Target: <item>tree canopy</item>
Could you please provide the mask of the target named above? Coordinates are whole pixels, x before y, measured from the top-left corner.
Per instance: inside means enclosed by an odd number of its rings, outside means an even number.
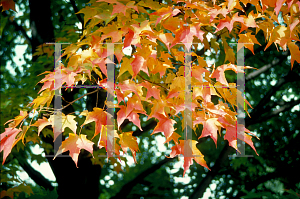
[[[299,151],[295,150],[299,132],[296,119],[299,114],[299,31],[300,2],[291,0],[285,1],[141,1],[93,0],[89,2],[46,2],[41,9],[37,1],[17,2],[24,15],[12,19],[13,14],[14,4],[12,0],[1,1],[2,8],[1,37],[7,38],[0,42],[7,49],[2,51],[1,70],[3,76],[1,94],[5,99],[1,100],[1,126],[2,130],[0,146],[3,153],[2,165],[8,165],[1,174],[6,188],[2,189],[1,195],[12,197],[20,192],[27,193],[22,196],[33,197],[31,188],[22,182],[13,188],[11,182],[21,182],[16,178],[8,178],[17,174],[16,160],[37,184],[51,191],[55,188],[49,181],[31,167],[25,158],[30,157],[31,161],[49,161],[58,185],[57,192],[59,198],[73,197],[80,198],[89,193],[93,198],[104,197],[119,198],[124,196],[134,198],[142,196],[172,198],[184,195],[193,198],[201,197],[214,178],[219,182],[215,197],[286,197],[299,196],[299,181],[292,176],[299,164]],[[31,60],[24,55],[24,60],[32,65],[24,65],[22,73],[16,66],[16,76],[11,75],[5,67],[13,58],[13,50],[17,44],[15,32],[22,34],[22,41],[29,46],[26,53],[33,55]],[[194,174],[187,188],[174,188],[174,175],[162,166],[173,163],[176,156],[183,157],[183,167],[176,175]],[[99,182],[100,176],[109,175],[114,183],[115,191],[107,191]],[[238,139],[248,144],[242,155],[253,155],[253,157],[227,157],[234,152],[241,153]],[[46,157],[32,155],[29,145],[37,144],[44,149]],[[149,148],[149,143],[157,148],[166,146],[169,152],[160,152],[157,158]],[[261,186],[264,182],[275,183],[277,187],[285,185],[285,192],[273,190],[270,185]],[[162,144],[151,141],[160,132],[166,141]],[[135,161],[136,167],[128,166],[126,157],[129,153]],[[285,157],[277,166],[274,151]],[[239,85],[241,74],[246,82],[244,86]],[[77,193],[70,189],[75,185],[78,189]],[[285,170],[285,175],[278,174],[281,169]],[[288,92],[281,89],[288,84]],[[143,162],[147,169],[143,169],[139,162]],[[131,52],[124,54],[124,50],[129,48]],[[282,147],[274,149],[273,143]],[[82,28],[78,30],[76,24],[81,24]],[[67,158],[59,154],[70,154]],[[156,171],[158,179],[152,176]],[[59,148],[54,147],[57,143],[61,144]],[[159,184],[160,180],[169,184]],[[64,50],[60,56],[61,45]],[[240,52],[245,60],[241,61]]]

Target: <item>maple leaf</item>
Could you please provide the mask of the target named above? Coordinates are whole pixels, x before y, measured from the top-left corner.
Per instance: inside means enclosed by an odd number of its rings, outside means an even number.
[[[271,34],[269,41],[264,50],[266,50],[270,45],[274,43],[274,44],[279,44],[285,51],[286,49],[286,45],[289,40],[290,40],[289,35],[290,37],[289,29],[287,27],[280,25],[276,27],[275,27]],[[278,51],[278,49],[277,45],[276,45],[277,49]]]
[[[112,43],[119,42],[121,39],[122,41],[122,36],[124,32],[122,30],[118,30],[118,27],[114,25],[109,25],[101,30],[103,31],[101,32],[105,33],[101,35],[101,39],[98,40],[103,40],[107,38],[111,37],[111,41]],[[111,14],[114,14],[114,10],[113,13]]]
[[[148,15],[156,15],[161,17],[157,18],[157,20],[155,25],[156,25],[162,20],[167,18],[168,17],[178,15],[176,14],[180,13],[180,10],[178,9],[173,9],[173,7],[165,7],[161,8],[155,12],[154,12]]]
[[[19,125],[21,121],[27,117],[28,113],[25,111],[20,111],[20,115],[15,117],[15,119],[8,120],[4,125],[8,123],[9,123],[9,126],[10,128],[14,128]]]
[[[49,72],[47,71],[39,75],[41,75],[45,73],[50,73],[44,77],[39,83],[44,83],[43,87],[41,89],[38,93],[43,92],[41,91],[49,89],[50,91],[58,89],[59,89],[65,82],[67,86],[71,86],[75,84],[75,78],[77,75],[77,73],[68,68],[61,66],[61,72],[60,74],[56,74],[56,72]],[[54,81],[58,79],[62,79],[61,80],[60,82],[56,81],[56,82]],[[76,72],[81,72],[80,70]]]
[[[293,68],[294,61],[298,61],[296,62],[300,63],[300,52],[299,47],[294,43],[296,42],[289,42],[288,45],[291,55],[291,68]]]
[[[68,151],[71,153],[69,154],[75,163],[76,167],[78,168],[77,164],[78,160],[78,157],[81,149],[84,149],[88,151],[93,155],[93,145],[94,143],[86,138],[86,135],[81,134],[81,135],[78,136],[78,135],[71,133],[70,133],[68,138],[62,142],[62,144],[59,148],[53,160],[59,155],[67,151]]]
[[[210,83],[204,82],[202,83],[197,84],[197,87],[194,87],[193,90],[193,97],[194,99],[200,96],[204,101],[204,102],[208,103],[211,102],[211,95],[215,95],[219,96],[218,95],[215,90],[215,89]],[[198,87],[199,86],[201,87]]]
[[[253,48],[254,44],[262,45],[257,41],[257,40],[255,36],[256,35],[251,35],[251,33],[249,32],[245,34],[240,34],[239,37],[240,38],[238,42],[239,43],[245,43],[244,46],[247,48],[254,54],[254,52]],[[239,50],[242,46],[242,45],[238,45],[237,51],[239,51]]]
[[[92,139],[101,132],[102,126],[109,125],[111,125],[111,121],[112,115],[111,115],[102,109],[100,108],[94,107],[92,112],[89,112],[85,114],[80,114],[87,116],[85,121],[84,122],[81,126],[81,127],[91,122],[95,122],[95,133]]]
[[[127,33],[125,36],[124,43],[124,48],[125,48],[131,45],[138,45],[136,46],[141,47],[140,42],[140,34],[141,34],[146,31],[152,32],[153,33],[148,20],[146,20],[137,25],[138,24],[133,24],[128,28]],[[126,33],[125,29],[124,30]]]
[[[159,132],[163,132],[167,140],[171,135],[172,135],[175,130],[173,125],[177,122],[176,121],[169,118],[161,114],[158,114],[158,117],[156,117],[159,121],[151,134],[152,135]]]
[[[128,8],[132,8],[138,12],[137,6],[133,5],[136,3],[133,1],[128,2],[126,5],[125,5],[121,3],[117,2],[114,2],[117,4],[113,6],[113,8],[112,15],[116,13],[123,13],[125,17],[126,13],[126,11]]]
[[[119,73],[118,78],[127,71],[133,76],[134,74],[132,69],[132,65],[131,64],[134,59],[135,58],[130,58],[124,57],[122,60],[122,61]]]
[[[178,140],[180,136],[181,137],[178,133],[174,132],[173,132],[171,136],[167,138],[165,142],[164,141],[164,145],[166,143],[170,144],[168,143],[172,140],[176,143],[174,144],[178,144]]]
[[[222,8],[218,6],[214,6],[214,8],[213,9],[209,9],[210,21],[211,22],[215,19],[217,15],[222,14],[226,19],[226,16],[229,12],[227,8],[224,6]]]
[[[186,47],[188,49],[190,48],[192,44],[191,43],[193,42],[193,38],[194,36],[199,39],[203,42],[203,38],[204,32],[201,30],[199,25],[192,25],[190,26],[183,26],[176,32],[175,37],[175,38],[172,43],[170,47],[171,48],[177,44],[177,43],[182,42]]]
[[[247,131],[246,132],[250,133],[250,131],[243,126],[245,125],[239,124],[235,125],[226,125],[226,133],[224,137],[224,139],[228,140],[230,146],[231,146],[236,149],[239,153],[242,153],[238,150],[237,145],[237,138],[247,143],[255,152],[258,156],[258,154],[255,148],[251,139],[253,138],[249,135],[245,133],[241,133],[241,131],[243,132]]]
[[[167,47],[170,52],[170,45],[174,40],[174,36],[173,38],[172,33],[160,33],[158,36],[158,37]]]
[[[1,0],[0,3],[0,8],[1,6],[3,7],[2,12],[6,10],[9,10],[10,9],[16,12],[17,12],[15,8],[15,2],[12,0]]]
[[[33,124],[30,126],[34,126],[38,127],[38,137],[40,133],[44,128],[45,126],[52,125],[52,123],[48,121],[49,120],[45,117],[42,118],[44,119],[39,119]]]
[[[219,66],[216,70],[215,69],[211,75],[211,78],[216,78],[217,81],[227,86],[228,86],[228,83],[225,77],[225,73],[223,73],[227,70],[232,70],[237,73],[240,72],[242,72],[242,70],[238,70],[236,65],[230,64],[226,64]],[[248,66],[247,66],[243,68],[246,68],[244,69],[253,68]]]
[[[149,75],[148,70],[146,63],[147,63],[146,60],[143,56],[137,55],[136,56],[132,62],[131,63],[132,68],[133,72],[133,77],[137,77],[136,76],[140,71],[142,71]]]
[[[97,146],[98,146],[100,150],[101,148],[105,147],[105,148],[108,153],[107,152],[108,158],[113,156],[112,152],[113,152],[112,148],[114,147],[114,152],[116,155],[120,155],[119,148],[120,150],[120,146],[116,143],[116,139],[119,138],[120,138],[117,132],[117,130],[113,130],[113,126],[111,125],[107,126],[102,126],[101,132],[100,135]],[[113,142],[110,141],[114,140],[113,141]],[[120,157],[119,158],[120,160]]]
[[[139,85],[134,82],[129,80],[125,80],[123,83],[118,85],[121,89],[124,94],[125,92],[127,93],[123,95],[126,96],[132,92],[136,94],[139,98],[143,95],[142,86]]]
[[[76,135],[77,123],[74,119],[77,117],[72,115],[67,115],[67,116],[62,113],[61,117],[58,115],[50,115],[50,118],[48,119],[44,117],[42,118],[44,119],[40,119],[30,126],[34,126],[38,127],[38,136],[45,126],[51,125],[53,129],[54,135],[54,142],[58,136],[63,132],[64,132],[66,127],[70,128]],[[61,126],[61,130],[60,128]]]
[[[48,89],[47,89],[40,94],[40,96],[39,96],[30,103],[29,102],[28,106],[32,106],[32,104],[34,109],[35,109],[39,107],[42,108],[47,102],[47,106],[48,108],[54,96],[54,91],[50,91],[49,87]]]
[[[98,65],[102,73],[106,76],[107,76],[107,68],[106,64],[109,63],[113,63],[108,59],[101,58],[97,58],[91,62],[93,63],[91,64],[96,65],[94,64]],[[101,77],[103,75],[99,74],[97,74]],[[95,68],[92,69],[95,70]],[[97,73],[96,70],[95,72]]]
[[[139,151],[139,149],[137,141],[136,142],[137,138],[133,136],[132,135],[133,131],[129,132],[125,132],[121,134],[119,134],[120,139],[119,143],[121,144],[122,151],[123,150],[126,154],[127,152],[128,147],[131,151],[135,162],[137,163],[136,158],[136,151]]]
[[[193,121],[193,125],[195,125],[201,123],[203,126],[202,134],[201,135],[198,139],[209,136],[212,138],[215,143],[215,144],[217,148],[217,136],[218,136],[217,132],[219,128],[218,127],[218,126],[221,127],[221,125],[218,121],[218,118],[213,118],[205,119],[202,117],[196,117],[196,121]]]
[[[132,122],[137,126],[138,126],[141,131],[143,131],[141,127],[138,113],[146,113],[146,112],[138,110],[133,110],[122,105],[118,107],[120,108],[120,109],[117,114],[117,119],[118,127],[119,129],[122,123],[123,123],[125,119],[127,119]],[[129,110],[131,111],[128,111]]]
[[[244,18],[244,23],[243,23],[247,28],[251,27],[256,28],[254,27],[258,27],[255,21],[256,18],[260,17],[258,14],[258,16],[253,13],[253,9],[248,15],[249,16]],[[241,33],[244,29],[243,28],[240,30]]]
[[[292,36],[295,36],[292,34],[295,27],[297,26],[300,21],[299,19],[297,19],[293,21],[290,25],[290,36],[292,39]],[[297,38],[293,38],[294,40],[299,40]]]
[[[161,99],[159,100],[155,100],[152,102],[153,106],[151,109],[151,114],[150,112],[149,118],[153,118],[151,117],[157,118],[161,118],[162,116],[160,115],[166,116],[166,114],[164,110],[164,107],[168,106],[167,105],[167,101],[165,99]]]
[[[18,133],[22,131],[22,129],[12,128],[5,128],[5,132],[1,134],[0,135],[0,152],[4,151],[3,154],[3,163],[2,163],[3,165],[7,157],[10,153],[13,147],[19,140],[20,139],[16,139],[16,137],[18,134]]]
[[[156,87],[158,86],[153,86],[148,82],[144,82],[139,85],[141,85],[146,88],[147,88],[147,92],[146,99],[150,98],[151,96],[158,100],[160,99],[160,90]]]
[[[124,48],[125,48],[131,45],[133,38],[135,33],[134,32],[131,28],[128,28],[128,31],[125,36],[124,43]]]
[[[233,28],[234,22],[239,22],[244,23],[244,19],[243,17],[239,17],[238,14],[239,13],[235,13],[231,19],[227,14],[225,19],[220,19],[220,21],[216,29],[215,33],[221,30],[226,26],[229,31],[230,32],[231,32]]]
[[[186,172],[193,163],[193,159],[199,164],[204,167],[205,167],[210,170],[207,165],[205,159],[204,161],[204,156],[199,150],[196,146],[196,145],[198,142],[194,140],[179,140],[179,144],[176,145],[171,148],[172,150],[170,154],[170,158],[172,158],[178,155],[182,154],[184,157],[184,166],[183,178]]]
[[[286,0],[277,0],[276,3],[276,5],[274,10],[274,12],[275,10],[277,17],[282,6],[285,1]]]

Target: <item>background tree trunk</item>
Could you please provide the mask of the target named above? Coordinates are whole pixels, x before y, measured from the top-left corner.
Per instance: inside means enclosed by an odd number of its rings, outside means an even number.
[[[69,157],[57,157],[54,161],[52,157],[47,157],[48,161],[55,176],[58,184],[57,191],[59,199],[72,198],[85,198],[98,199],[100,193],[99,190],[99,183],[101,171],[101,165],[93,165],[90,158],[89,153],[83,150],[79,155],[78,168],[76,168],[74,161]],[[32,34],[32,52],[33,54],[38,46],[47,42],[55,42],[54,37],[54,28],[52,24],[51,2],[50,0],[46,0],[42,2],[38,0],[29,0],[30,12],[30,23]],[[67,92],[62,90],[62,95],[65,100],[69,102],[73,100],[75,95],[79,89],[74,89],[73,92]],[[44,142],[46,142],[54,146],[53,139],[48,137],[46,138],[42,138]],[[69,106],[68,108],[64,109],[63,113],[66,114],[70,113],[74,111],[73,107]],[[87,103],[88,104],[92,104],[93,98],[89,97]],[[33,55],[32,63],[36,61],[37,57]],[[99,101],[104,101],[104,99],[99,96]],[[63,102],[63,106],[67,104],[64,100]],[[53,60],[52,71],[54,68],[54,62]],[[62,155],[66,155],[69,153],[65,153]],[[50,156],[54,154],[46,154]]]

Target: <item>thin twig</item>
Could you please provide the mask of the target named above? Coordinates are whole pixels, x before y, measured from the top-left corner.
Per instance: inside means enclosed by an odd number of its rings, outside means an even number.
[[[94,93],[99,91],[100,89],[101,88],[97,88],[97,89],[91,92],[87,93],[76,99],[71,102],[67,105],[63,107],[60,109],[57,110],[62,110],[69,106],[80,99],[86,96]]]
[[[146,79],[139,74],[137,75],[142,78],[144,80],[148,82],[159,86],[163,88],[167,91],[169,91],[169,89],[158,83],[152,82],[151,81]]]

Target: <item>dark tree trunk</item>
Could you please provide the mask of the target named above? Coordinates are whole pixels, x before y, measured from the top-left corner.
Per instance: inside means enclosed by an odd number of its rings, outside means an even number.
[[[71,198],[83,198],[98,199],[99,195],[99,183],[101,171],[101,166],[92,164],[89,152],[82,150],[79,156],[78,165],[77,169],[74,162],[70,157],[57,157],[54,161],[52,157],[47,157],[48,161],[55,176],[58,184],[57,191],[60,199]],[[30,12],[30,22],[32,34],[32,52],[34,53],[37,47],[38,46],[47,42],[55,42],[54,35],[54,28],[51,19],[52,14],[51,11],[51,0],[46,0],[42,1],[38,0],[29,0]],[[69,93],[62,90],[63,97],[68,101],[72,101],[74,98],[74,94],[79,91],[74,88],[74,91]],[[53,139],[48,137],[46,138],[42,137],[42,140],[54,146]],[[72,106],[70,106],[63,111],[65,115],[74,111]],[[37,58],[34,56],[32,60],[34,64]],[[99,96],[99,101],[105,101]],[[93,104],[90,100],[87,104]],[[53,61],[52,70],[53,70],[54,63]],[[66,105],[64,101],[62,105]],[[54,154],[46,154],[50,156]],[[68,154],[67,152],[62,155]]]

